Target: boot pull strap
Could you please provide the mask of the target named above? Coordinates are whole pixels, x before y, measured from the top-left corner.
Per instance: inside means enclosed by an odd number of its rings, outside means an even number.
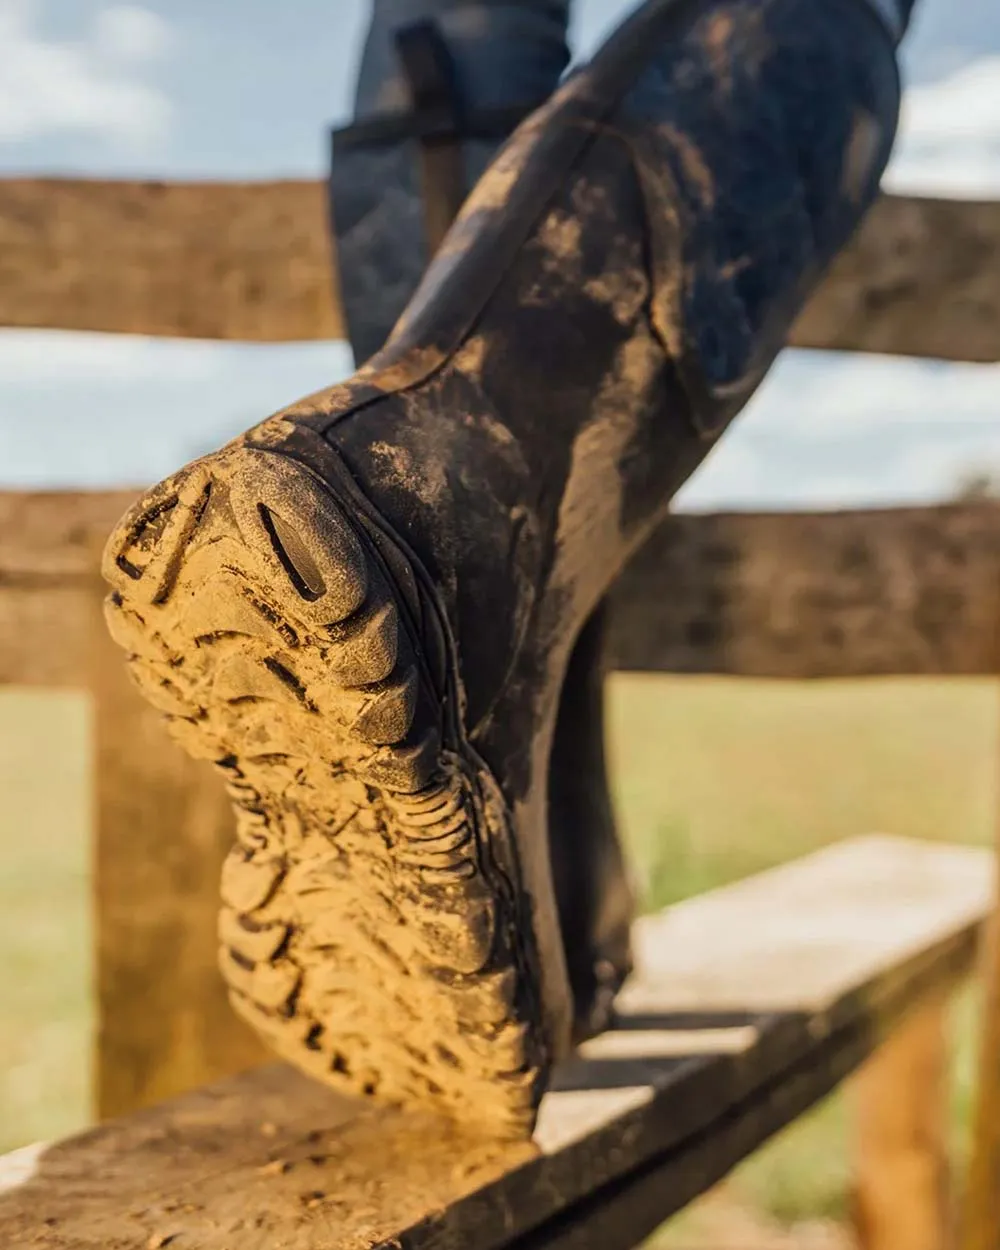
[[[424,21],[399,29],[394,40],[411,95],[412,109],[362,120],[332,132],[333,154],[415,140],[419,141],[421,153],[421,180],[428,256],[434,255],[466,196],[466,183],[462,144],[467,139],[501,142],[544,101],[471,110],[463,107],[451,54],[435,22]]]
[[[420,140],[421,172],[425,237],[428,257],[435,254],[465,198],[465,171],[460,137],[463,131],[462,106],[453,59],[436,23],[425,21],[401,28],[395,35],[396,49],[410,90],[414,114],[440,119],[434,133],[425,134]]]
[[[344,152],[355,149],[385,146],[413,139],[422,141],[428,138],[440,139],[450,135],[450,131],[442,127],[440,115],[428,115],[407,111],[363,119],[332,131],[334,150]],[[461,140],[478,139],[497,142],[505,140],[522,121],[546,101],[539,99],[533,103],[513,106],[496,106],[463,111],[461,132],[456,136]]]

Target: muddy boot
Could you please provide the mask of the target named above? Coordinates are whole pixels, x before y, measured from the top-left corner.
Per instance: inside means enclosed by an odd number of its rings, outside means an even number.
[[[155,488],[125,517],[107,546],[108,618],[142,688],[189,752],[213,761],[229,780],[239,837],[223,873],[222,964],[236,1006],[282,1054],[334,1086],[391,1100],[431,1103],[496,1135],[529,1132],[549,1067],[571,1045],[572,1002],[551,868],[547,815],[549,760],[572,645],[609,586],[766,373],[803,301],[875,196],[895,127],[899,96],[892,37],[868,0],[647,0],[592,61],[521,127],[477,185],[387,346],[350,380],[287,408]]]
[[[356,124],[335,133],[331,188],[340,287],[355,360],[365,360],[384,344],[474,182],[501,143],[556,88],[569,57],[566,41],[568,2],[552,0],[382,0],[376,4],[359,77]],[[604,755],[604,704],[603,621],[594,619],[574,651],[555,734],[549,789],[549,825],[554,878],[574,1005],[575,1035],[579,1041],[608,1025],[615,994],[631,969],[630,932],[633,898],[615,824]]]

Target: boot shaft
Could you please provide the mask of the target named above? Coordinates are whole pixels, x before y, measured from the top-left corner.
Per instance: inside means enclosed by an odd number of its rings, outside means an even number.
[[[521,127],[477,185],[389,342],[352,381],[284,414],[328,435],[378,496],[374,503],[415,535],[457,618],[487,623],[467,632],[486,676],[479,711],[513,659],[525,619],[542,617],[545,635],[570,638],[762,378],[810,290],[871,203],[890,150],[900,95],[892,40],[866,0],[648,0],[595,57]],[[512,579],[496,578],[496,568],[512,568]]]
[[[381,348],[418,284],[443,235],[468,192],[518,123],[552,94],[568,61],[568,0],[375,0],[358,79],[354,123],[334,136],[331,188],[332,221],[337,243],[339,288],[350,340],[359,364]]]

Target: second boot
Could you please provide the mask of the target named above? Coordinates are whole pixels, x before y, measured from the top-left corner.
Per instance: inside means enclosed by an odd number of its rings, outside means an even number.
[[[597,603],[765,375],[801,305],[874,198],[895,130],[899,96],[892,28],[867,0],[647,0],[592,60],[521,126],[477,184],[388,343],[350,380],[290,406],[157,486],[125,516],[105,551],[109,623],[147,697],[163,711],[177,740],[226,775],[237,813],[237,842],[222,876],[222,966],[236,1007],[281,1053],[333,1086],[393,1101],[432,1103],[497,1135],[530,1132],[549,1068],[571,1045],[573,1011],[551,866],[547,799],[554,734],[571,649]]]

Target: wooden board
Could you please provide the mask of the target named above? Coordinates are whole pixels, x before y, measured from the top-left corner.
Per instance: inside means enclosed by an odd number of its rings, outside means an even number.
[[[88,654],[93,596],[100,593],[96,581],[99,553],[110,528],[132,500],[136,492],[7,492],[0,492],[0,684],[81,687],[87,684]]]
[[[674,516],[655,533],[615,589],[610,662],[619,669],[788,678],[849,677],[897,674],[928,675],[995,674],[995,634],[1000,604],[1000,509],[989,504],[838,512]]]
[[[951,1136],[951,1089],[950,1004],[944,995],[930,999],[867,1063],[853,1086],[851,1103],[855,1121],[856,1150],[851,1209],[859,1250],[943,1250],[952,1243],[954,1205],[950,1174]]]
[[[611,641],[612,663],[620,669],[791,678],[884,675],[978,675],[995,673],[994,638],[1000,582],[1000,511],[995,504],[817,513],[679,515],[670,518],[652,537],[616,588]],[[78,685],[86,681],[81,649],[83,602],[74,599],[94,572],[105,534],[130,501],[131,492],[63,494],[0,493],[0,682]]]
[[[122,332],[164,336],[263,341],[344,338],[329,238],[325,187],[319,182],[200,183],[112,182],[65,179],[9,179],[0,182],[0,325]],[[1000,360],[1000,204],[885,197],[874,209],[791,334],[793,345],[885,352],[974,361]]]
[[[67,582],[92,576],[96,570],[98,557],[111,527],[136,497],[138,490],[98,491],[8,491],[0,491],[0,577],[2,583],[39,584],[47,580]]]
[[[270,341],[343,338],[342,320],[332,296],[335,284],[327,223],[326,190],[320,182],[183,183],[40,179],[0,179],[0,325],[105,331],[173,337]]]
[[[794,328],[790,341],[795,346],[989,362],[1000,358],[1000,201],[978,202],[884,196],[861,225],[853,243],[845,250]]]
[[[9,1157],[0,1169],[0,1233],[10,1250],[80,1250],[170,1245],[187,1250],[274,1250],[357,1250],[378,1247],[491,1250],[503,1246],[624,1250],[716,1180],[770,1134],[802,1112],[859,1064],[915,1005],[956,981],[972,964],[978,931],[990,905],[990,854],[874,836],[850,842],[642,921],[637,934],[641,970],[624,994],[622,1026],[589,1044],[557,1073],[532,1144],[497,1145],[422,1115],[364,1107],[338,1097],[277,1064],[55,1145]]]
[[[961,1214],[960,1250],[995,1250],[1000,1243],[1000,893],[999,891],[983,959],[984,991],[971,1150]]]

